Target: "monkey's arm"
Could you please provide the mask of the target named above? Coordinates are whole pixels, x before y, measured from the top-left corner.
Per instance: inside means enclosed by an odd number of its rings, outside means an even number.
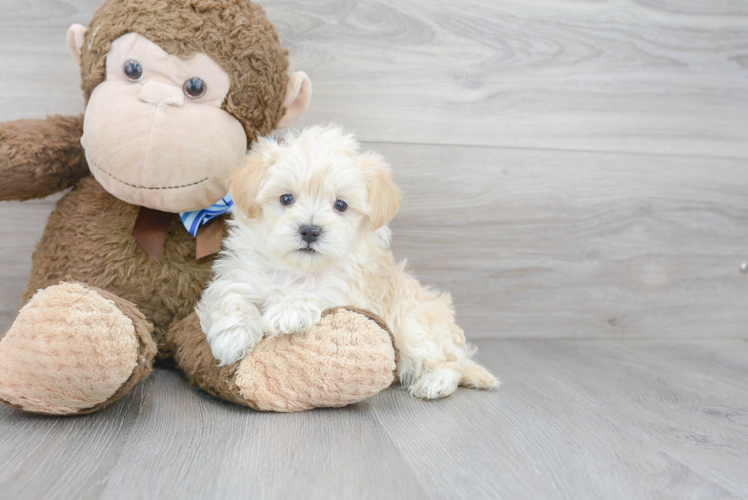
[[[55,115],[42,119],[27,119],[0,123],[0,200],[24,200],[44,197],[73,185],[89,173],[83,149],[80,143],[83,127],[83,116],[69,117]]]

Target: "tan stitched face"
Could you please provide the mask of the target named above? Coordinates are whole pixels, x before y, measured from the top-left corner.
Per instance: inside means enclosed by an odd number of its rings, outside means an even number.
[[[82,142],[90,169],[97,180],[113,195],[129,203],[168,212],[196,210],[213,204],[228,193],[228,176],[242,163],[247,147],[246,135],[239,121],[220,108],[230,88],[230,79],[226,72],[206,54],[199,53],[189,60],[170,55],[141,35],[130,32],[113,42],[106,61],[107,78],[92,93],[85,114]],[[198,97],[191,97],[184,87],[185,82],[196,77],[204,82],[206,92]],[[193,84],[192,95],[198,95]],[[124,68],[130,62],[127,73]]]

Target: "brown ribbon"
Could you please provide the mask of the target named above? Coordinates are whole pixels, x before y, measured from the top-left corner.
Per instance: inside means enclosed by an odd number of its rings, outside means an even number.
[[[176,214],[159,211],[141,206],[131,233],[133,237],[148,253],[155,261],[158,261],[167,237],[172,218]]]
[[[197,233],[196,240],[196,261],[203,258],[217,253],[221,250],[224,225],[224,217],[220,216],[213,219],[200,227]]]
[[[157,262],[164,246],[171,223],[176,214],[155,210],[141,206],[131,233],[133,237],[147,252]],[[223,233],[223,217],[221,216],[210,221],[199,229],[196,238],[196,260],[212,255],[220,251]]]

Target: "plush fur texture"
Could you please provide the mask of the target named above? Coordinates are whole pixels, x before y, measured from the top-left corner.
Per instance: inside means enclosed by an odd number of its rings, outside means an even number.
[[[232,87],[222,107],[242,123],[251,144],[257,136],[268,134],[280,120],[283,114],[282,103],[286,88],[288,63],[286,51],[281,47],[277,33],[260,6],[244,0],[106,0],[95,13],[84,39],[81,56],[82,89],[87,102],[94,88],[106,78],[106,57],[112,42],[126,33],[135,32],[149,39],[170,54],[186,58],[203,51],[219,64],[231,77]]]
[[[31,119],[0,123],[0,170],[2,174],[0,185],[0,200],[26,200],[44,197],[73,185],[89,173],[80,143],[82,132],[83,117],[65,117],[57,115],[42,119]]]
[[[404,270],[405,263],[396,263],[389,249],[390,231],[386,225],[398,210],[400,195],[390,178],[389,169],[377,155],[359,152],[359,144],[336,127],[313,127],[297,134],[292,132],[282,141],[260,140],[248,156],[245,167],[232,178],[231,192],[237,208],[221,258],[214,264],[215,278],[208,286],[196,310],[215,357],[227,365],[252,352],[264,335],[271,337],[305,332],[319,323],[323,310],[341,304],[349,304],[378,313],[393,330],[400,354],[399,377],[414,397],[435,398],[451,395],[459,384],[484,390],[498,386],[495,377],[473,362],[462,330],[455,323],[451,296],[423,287]],[[303,237],[314,227],[317,238]]]
[[[4,349],[0,351],[0,400],[27,411],[48,414],[64,414],[89,412],[105,402],[118,399],[151,372],[151,364],[156,348],[151,336],[151,325],[133,305],[106,292],[77,283],[61,283],[41,291],[22,309],[12,328],[1,340]]]
[[[317,407],[337,407],[360,401],[375,394],[390,385],[395,379],[397,352],[393,347],[392,335],[381,319],[365,311],[337,307],[324,313],[317,327],[301,335],[276,337],[263,342],[242,361],[229,365],[217,366],[195,314],[191,315],[174,326],[171,335],[180,339],[180,347],[175,353],[175,359],[194,383],[215,396],[260,410],[285,412],[306,410]]]
[[[196,262],[194,238],[187,233],[175,214],[159,261],[154,261],[130,235],[138,212],[138,207],[126,203],[110,195],[91,177],[87,177],[59,201],[49,219],[43,235],[32,258],[32,270],[23,301],[28,301],[38,291],[67,278],[106,290],[136,305],[153,325],[153,336],[160,347],[159,352],[161,358],[170,357],[170,346],[165,343],[165,334],[170,324],[187,316],[193,309],[210,275],[212,256]]]

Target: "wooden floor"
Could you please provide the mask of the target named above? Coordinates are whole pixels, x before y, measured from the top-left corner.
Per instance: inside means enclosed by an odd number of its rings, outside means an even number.
[[[347,408],[291,414],[256,413],[215,399],[191,388],[178,373],[161,369],[120,402],[94,415],[71,418],[34,417],[8,408],[0,408],[0,498],[380,498],[384,499],[571,498],[747,498],[748,490],[748,342],[740,340],[697,341],[613,340],[547,340],[477,340],[481,360],[505,382],[500,390],[489,393],[461,389],[451,397],[431,403],[415,399],[399,388],[392,388],[364,402]]]
[[[177,371],[159,370],[126,398],[96,415],[48,419],[0,407],[0,499],[71,498],[676,498],[748,498],[748,274],[739,271],[748,258],[748,2],[741,0],[361,0],[262,0],[291,56],[291,70],[306,70],[314,83],[313,103],[299,125],[338,121],[390,161],[406,198],[393,226],[395,251],[422,280],[453,292],[460,323],[479,350],[478,359],[504,381],[500,390],[489,393],[461,390],[445,400],[423,403],[395,387],[351,408],[290,414],[261,414],[216,400],[189,386]],[[83,112],[78,73],[66,51],[65,30],[71,23],[88,23],[100,0],[2,0],[0,12],[0,120]],[[30,256],[58,195],[41,201],[0,203],[0,333],[12,324],[30,269]]]

